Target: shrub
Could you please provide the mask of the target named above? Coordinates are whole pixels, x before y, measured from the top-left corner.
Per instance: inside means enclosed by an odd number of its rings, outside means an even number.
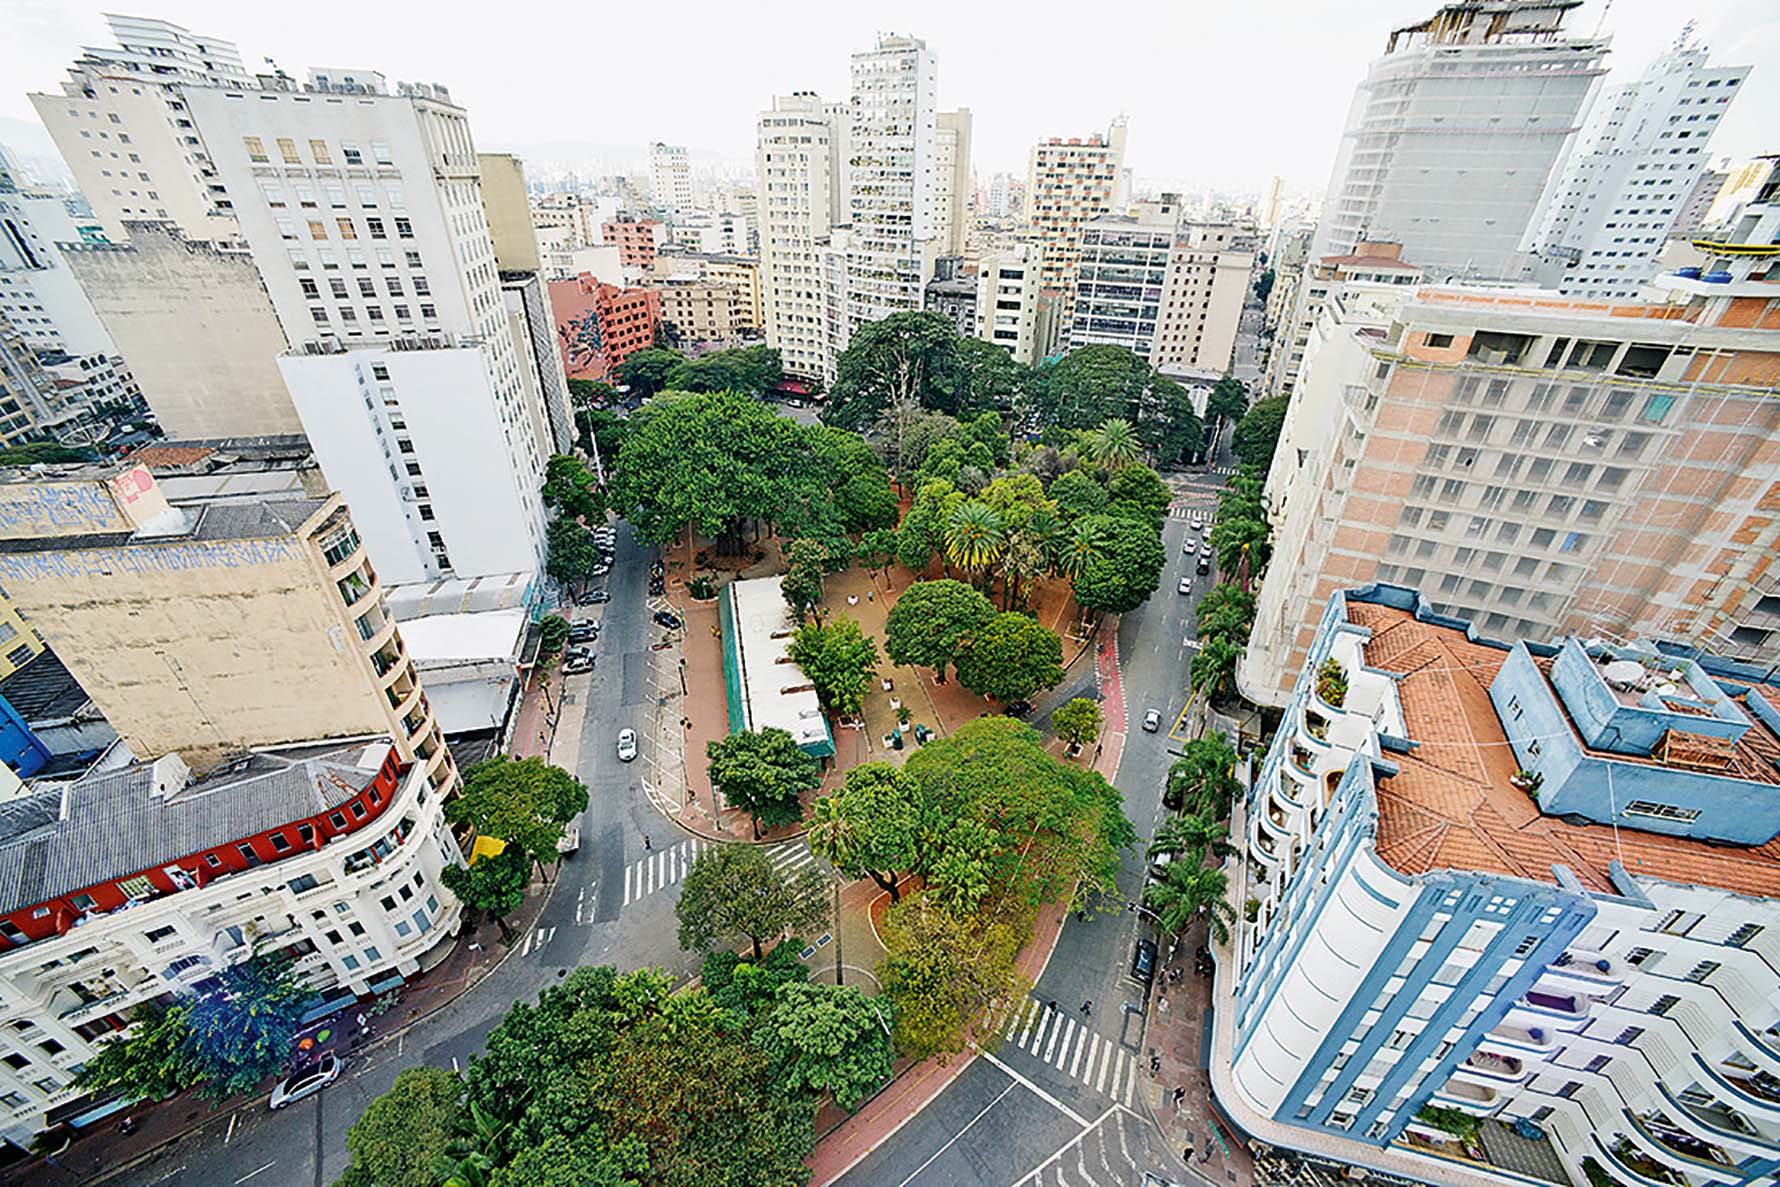
[[[1343,707],[1347,690],[1347,678],[1340,664],[1331,657],[1324,660],[1317,670],[1315,689],[1318,696],[1326,703],[1336,708]]]

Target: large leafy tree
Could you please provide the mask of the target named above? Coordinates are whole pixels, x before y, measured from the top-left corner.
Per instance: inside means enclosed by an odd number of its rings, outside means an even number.
[[[1014,473],[995,478],[982,492],[981,501],[997,513],[1005,530],[1010,533],[1018,533],[1026,530],[1035,516],[1044,513],[1056,514],[1058,503],[1048,496],[1040,480],[1030,473]]]
[[[372,1102],[346,1132],[346,1145],[352,1161],[336,1187],[436,1187],[438,1162],[453,1143],[462,1113],[463,1082],[455,1071],[423,1066],[403,1069],[390,1089]]]
[[[900,901],[899,873],[917,866],[922,848],[923,800],[921,787],[910,775],[886,762],[864,764],[849,771],[842,789],[816,802],[808,835],[810,849],[827,859],[839,872],[850,877],[868,876],[895,901]]]
[[[899,536],[895,528],[881,528],[862,533],[856,554],[869,570],[885,572],[890,565],[898,560]]]
[[[1287,396],[1256,401],[1237,424],[1232,437],[1232,447],[1238,459],[1243,465],[1253,467],[1264,476],[1269,471],[1289,405]]]
[[[1063,473],[1051,483],[1048,494],[1057,506],[1060,514],[1066,522],[1072,522],[1086,516],[1098,514],[1105,509],[1109,499],[1107,489],[1086,470],[1078,469]]]
[[[568,519],[602,520],[605,513],[604,499],[597,488],[594,477],[579,459],[568,455],[555,455],[549,459],[546,468],[546,479],[541,494],[545,505]]]
[[[742,937],[750,942],[755,960],[761,960],[766,942],[820,923],[828,917],[830,883],[820,870],[810,865],[787,872],[775,866],[768,854],[757,845],[727,844],[702,852],[685,878],[675,910],[679,923],[679,943],[684,949],[706,951],[718,943]]]
[[[1015,362],[1006,348],[976,338],[961,337],[957,346],[957,375],[951,386],[952,406],[949,410],[961,417],[970,417],[993,411],[1007,411],[1013,407],[1030,380],[1028,369]]]
[[[1103,514],[1078,521],[1074,532],[1085,540],[1081,562],[1071,581],[1077,602],[1088,610],[1121,614],[1140,606],[1156,588],[1166,557],[1160,535],[1152,526]]]
[[[928,480],[919,485],[913,504],[898,528],[898,558],[903,565],[918,572],[926,568],[934,555],[945,548],[947,524],[953,511],[965,502],[965,496],[946,480]]]
[[[1028,697],[1041,688],[1055,686],[1062,678],[1060,637],[1025,614],[1005,611],[974,631],[956,660],[959,682],[972,691],[1005,703]]]
[[[588,807],[588,789],[564,769],[553,766],[538,757],[520,758],[496,757],[469,767],[460,793],[446,801],[444,813],[450,823],[471,826],[477,833],[498,838],[537,864],[555,860],[565,825]]]
[[[523,905],[530,878],[531,858],[520,846],[509,846],[498,854],[482,857],[468,867],[449,865],[441,871],[441,880],[469,909],[485,911],[496,923],[505,941],[511,942],[513,933],[505,918]]]
[[[202,1078],[205,1066],[187,1051],[189,999],[168,1004],[152,1000],[137,1007],[131,1020],[134,1028],[128,1037],[108,1042],[83,1067],[75,1082],[82,1087],[114,1088],[129,1096],[159,1100],[178,1094]]]
[[[1074,746],[1082,746],[1094,741],[1099,736],[1103,723],[1102,709],[1096,701],[1083,697],[1076,697],[1054,710],[1051,717],[1053,729],[1059,738]]]
[[[1154,470],[1142,465],[1128,465],[1112,476],[1108,483],[1109,513],[1148,523],[1159,532],[1173,499],[1173,492]]]
[[[617,367],[617,377],[620,383],[629,387],[633,395],[647,398],[665,389],[669,375],[686,360],[680,352],[654,347],[650,347],[632,353]]]
[[[1156,911],[1159,924],[1165,931],[1178,936],[1197,918],[1205,919],[1214,942],[1225,945],[1229,940],[1229,924],[1234,918],[1234,912],[1226,898],[1228,880],[1222,870],[1176,861],[1167,866],[1164,878],[1147,884],[1143,896],[1145,905]]]
[[[822,599],[824,587],[824,565],[828,554],[824,546],[816,540],[801,539],[791,542],[785,553],[787,570],[781,579],[782,594],[799,621],[816,609]]]
[[[1021,999],[1026,986],[1013,964],[1022,940],[1018,930],[1006,923],[961,916],[916,897],[890,908],[882,925],[887,954],[878,971],[884,994],[897,1011],[894,1032],[897,1047],[911,1058],[945,1057],[963,1050],[975,1037],[977,1025],[989,1008],[999,1002]]]
[[[1148,362],[1126,348],[1109,345],[1091,345],[1074,350],[1041,372],[1033,404],[1045,424],[1066,429],[1094,429],[1110,418],[1137,419],[1153,375]]]
[[[1139,422],[1139,432],[1146,445],[1154,451],[1159,465],[1168,466],[1181,464],[1199,453],[1204,447],[1204,426],[1194,407],[1191,395],[1184,386],[1159,375],[1153,385],[1148,414]]]
[[[778,350],[764,345],[745,348],[715,351],[677,364],[666,377],[666,387],[672,390],[703,393],[732,391],[758,396],[778,384],[783,374]]]
[[[903,312],[857,327],[836,363],[837,371],[825,420],[844,428],[860,429],[887,411],[893,416],[892,435],[900,443],[909,415],[919,408],[949,410],[959,373],[959,335],[948,317],[934,312]]]
[[[1206,415],[1208,420],[1236,422],[1244,415],[1248,408],[1247,390],[1241,382],[1230,376],[1225,376],[1216,383],[1208,397]]]
[[[895,1009],[889,1001],[879,1002],[866,998],[858,988],[793,982],[780,987],[773,1007],[761,1029],[761,1042],[788,1088],[831,1093],[837,1105],[851,1113],[865,1097],[889,1081],[892,1068],[891,1028]]]
[[[1215,820],[1189,813],[1169,817],[1158,829],[1148,850],[1151,855],[1168,854],[1175,855],[1190,865],[1200,865],[1208,853],[1221,858],[1231,850],[1225,839],[1228,835],[1228,826]]]
[[[961,581],[947,580],[915,583],[905,590],[888,613],[886,624],[886,649],[894,664],[934,667],[939,681],[944,682],[946,668],[955,662],[967,639],[995,616],[995,609],[986,596]]]
[[[709,778],[730,806],[744,808],[751,816],[757,839],[762,825],[770,827],[794,823],[802,817],[801,793],[818,785],[820,777],[817,760],[802,750],[787,731],[771,727],[757,731],[741,731],[707,744]]]
[[[842,616],[828,623],[805,623],[794,633],[788,654],[813,685],[825,708],[836,715],[851,717],[859,714],[875,673],[879,656],[875,641],[865,634],[855,620]]]
[[[603,562],[591,530],[572,518],[558,517],[550,522],[547,529],[547,551],[546,570],[552,578],[565,583],[584,581],[591,577],[595,568]]]
[[[835,508],[846,530],[852,532],[864,532],[876,529],[893,528],[897,523],[900,511],[897,496],[890,486],[887,474],[880,467],[874,472],[856,474],[848,478],[835,489],[833,496]]]

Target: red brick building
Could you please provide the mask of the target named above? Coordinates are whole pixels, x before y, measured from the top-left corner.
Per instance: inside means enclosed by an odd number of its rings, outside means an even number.
[[[618,365],[633,352],[653,345],[661,316],[660,294],[650,289],[628,288],[602,283],[585,273],[575,279],[549,282],[549,295],[557,331],[558,345],[568,377],[609,382]]]
[[[605,244],[618,246],[621,268],[647,270],[653,268],[657,251],[665,239],[665,225],[658,220],[636,217],[623,213],[616,218],[601,225]],[[633,278],[628,270],[625,278]]]

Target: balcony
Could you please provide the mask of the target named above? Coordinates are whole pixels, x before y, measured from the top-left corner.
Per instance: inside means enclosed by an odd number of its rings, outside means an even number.
[[[1308,781],[1314,781],[1316,776],[1312,767],[1313,760],[1308,751],[1294,743],[1289,752],[1288,760],[1293,769]]]
[[[1520,1081],[1528,1074],[1524,1060],[1516,1056],[1476,1050],[1458,1067],[1464,1071],[1483,1076],[1510,1081]]]
[[[1627,1135],[1633,1147],[1642,1151],[1659,1165],[1686,1174],[1693,1174],[1724,1183],[1743,1182],[1743,1176],[1725,1151],[1717,1145],[1701,1141],[1675,1127],[1665,1118],[1640,1116],[1627,1110],[1625,1116],[1630,1128]]]
[[[1550,1031],[1541,1027],[1529,1028],[1502,1022],[1489,1032],[1489,1038],[1500,1043],[1514,1045],[1539,1054],[1549,1053],[1554,1046]]]
[[[1536,990],[1525,993],[1521,1003],[1526,1007],[1572,1019],[1585,1017],[1589,1014],[1588,1000],[1585,996],[1575,993],[1558,993]]]
[[[1437,1090],[1436,1096],[1443,1097],[1468,1110],[1486,1112],[1492,1109],[1500,1102],[1502,1093],[1496,1088],[1453,1079]]]

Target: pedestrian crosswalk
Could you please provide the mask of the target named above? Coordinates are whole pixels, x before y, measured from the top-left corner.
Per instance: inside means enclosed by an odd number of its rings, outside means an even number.
[[[1170,518],[1178,520],[1193,520],[1196,516],[1199,521],[1206,523],[1207,529],[1216,521],[1216,512],[1204,505],[1186,504],[1176,504],[1171,506],[1168,513]]]
[[[626,906],[682,881],[702,853],[722,843],[703,839],[690,839],[648,854],[625,867],[622,905]],[[804,840],[798,839],[776,844],[765,849],[775,867],[788,872],[813,862],[814,857]]]
[[[1095,1032],[1086,1019],[1078,1020],[1072,1013],[1030,997],[1008,1012],[998,1030],[1005,1044],[1001,1051],[1017,1050],[1117,1103],[1132,1106],[1139,1073],[1139,1057],[1117,1042]]]
[[[523,940],[519,949],[519,955],[524,956],[541,950],[554,936],[557,930],[555,926],[539,926],[532,929]]]

